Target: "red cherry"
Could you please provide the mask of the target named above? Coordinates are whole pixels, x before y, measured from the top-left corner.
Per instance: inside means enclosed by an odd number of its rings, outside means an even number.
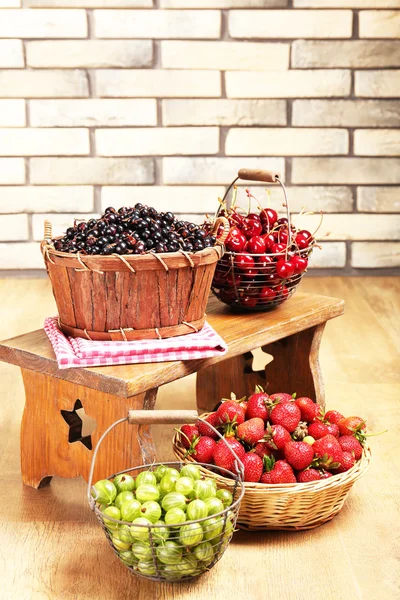
[[[253,236],[247,243],[246,250],[252,254],[262,254],[265,252],[266,246],[265,242],[263,238],[259,236]]]
[[[269,273],[264,275],[264,282],[268,284],[269,286],[273,286],[277,284],[279,284],[280,280],[277,275],[276,272],[272,272],[274,273]]]
[[[228,218],[230,224],[233,225],[237,225],[242,226],[244,218],[243,216],[238,213],[234,210],[233,211],[229,217]]]
[[[271,271],[274,267],[270,265],[274,264],[272,257],[264,254],[265,255],[263,255],[257,259],[257,264],[258,272],[261,273],[267,273]]]
[[[260,213],[260,219],[262,223],[266,225],[268,229],[272,227],[276,222],[278,219],[278,215],[276,211],[270,208],[266,208],[268,209],[263,209]]]
[[[293,275],[295,271],[295,267],[293,263],[289,260],[285,260],[284,258],[280,258],[277,262],[276,267],[276,271],[279,276],[283,279],[287,279]]]
[[[277,224],[280,225],[287,225],[288,223],[288,219],[283,217],[277,220]]]
[[[260,221],[260,216],[258,214],[254,213],[249,213],[246,217],[256,221]]]
[[[275,290],[278,298],[279,299],[283,301],[287,299],[289,295],[289,290],[281,284],[281,285],[276,286]]]
[[[295,270],[294,273],[299,274],[303,272],[307,269],[308,264],[308,260],[307,258],[296,255],[291,258],[291,262],[294,266]]]
[[[229,232],[228,236],[225,243],[226,247],[229,251],[235,252],[239,252],[244,249],[247,240],[243,233],[242,233],[238,227],[232,227]]]
[[[276,260],[281,257],[283,257],[286,250],[286,245],[282,243],[274,243],[271,248],[271,253],[275,255],[276,255],[275,258]]]
[[[261,290],[259,300],[262,301],[270,301],[276,298],[276,291],[273,289],[269,287],[263,287]]]
[[[300,230],[296,235],[295,241],[299,249],[303,249],[308,248],[313,238],[312,237],[311,233],[305,230]]]
[[[240,301],[242,306],[244,306],[248,308],[254,308],[257,304],[257,299],[255,296],[245,295],[241,297]]]
[[[271,251],[272,246],[275,244],[275,239],[273,234],[271,233],[266,233],[268,234],[264,234],[261,236],[265,242],[266,248],[267,251]]]
[[[221,301],[225,302],[229,304],[233,302],[237,299],[235,291],[232,289],[221,289],[219,293],[219,298],[220,296]]]
[[[260,222],[246,217],[244,220],[243,224],[243,228],[242,230],[247,239],[249,239],[254,236],[259,236],[262,232],[262,226]]]
[[[254,270],[254,265],[255,265],[253,257],[248,254],[238,254],[235,258],[235,266],[240,269],[242,270],[246,270],[247,272],[251,269],[253,272]]]
[[[232,286],[236,285],[237,288],[240,284],[242,280],[242,274],[236,272],[234,275],[232,271],[231,271],[227,273],[226,273],[224,277],[222,279],[222,283],[225,285]]]
[[[288,241],[288,233],[287,229],[283,229],[278,231],[278,242],[283,243],[286,245],[287,245]]]

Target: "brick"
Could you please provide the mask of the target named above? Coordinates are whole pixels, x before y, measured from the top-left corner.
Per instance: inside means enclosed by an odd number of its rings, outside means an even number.
[[[380,183],[385,184],[396,184],[400,183],[400,160],[391,158],[379,159],[381,158],[349,158],[294,158],[292,162],[292,182],[299,184],[376,184]]]
[[[377,187],[357,187],[357,210],[365,212],[391,213],[400,212],[400,187],[388,187],[381,186]]]
[[[174,157],[174,158],[163,158],[163,178],[165,184],[229,184],[236,176],[239,169],[244,168],[276,169],[284,180],[284,159],[280,158],[269,158],[267,162],[264,158],[227,158],[223,157],[195,158],[184,158]]]
[[[386,10],[374,11],[360,11],[359,16],[359,36],[363,38],[400,38],[400,11],[384,11]]]
[[[110,7],[119,8],[153,8],[153,0],[23,0],[24,6],[33,8],[42,7],[49,7],[90,8],[112,8]]]
[[[25,110],[25,100],[0,100],[0,127],[24,127],[26,123]]]
[[[46,156],[69,155],[84,155],[90,153],[88,129],[35,129],[31,128],[21,129],[5,129],[0,129],[0,156],[27,156],[31,155]]]
[[[0,158],[0,185],[7,184],[20,184],[25,183],[25,166],[24,159],[20,158]]]
[[[283,10],[239,10],[229,12],[229,33],[234,38],[311,38],[350,38],[352,34],[352,10],[326,10],[322,11],[304,10],[293,11]]]
[[[162,67],[167,68],[213,69],[230,70],[234,69],[255,70],[263,70],[266,65],[273,64],[275,70],[286,70],[289,65],[289,45],[277,43],[231,42],[209,42],[161,41],[161,51]]]
[[[290,210],[293,212],[299,212],[303,209],[308,211],[339,212],[352,212],[353,204],[353,196],[351,188],[343,186],[287,186],[287,190]],[[271,206],[276,209],[280,208],[284,199],[280,186],[271,186],[266,189],[264,183],[262,188],[254,188],[252,192],[262,206]],[[246,182],[247,187],[250,182]]]
[[[252,8],[282,7],[287,6],[287,0],[161,0],[161,8],[220,8]]]
[[[218,207],[218,197],[222,197],[225,192],[225,186],[217,186],[211,187],[197,186],[127,186],[119,187],[115,186],[113,187],[103,187],[101,193],[101,210],[105,210],[108,206],[113,206],[117,208],[124,205],[133,205],[138,202],[144,202],[160,211],[170,210],[175,213],[184,213],[190,211],[191,213],[203,215],[208,212],[213,215]]]
[[[329,239],[334,240],[397,240],[400,227],[400,215],[392,215],[389,220],[386,215],[354,214],[325,214],[322,225],[317,235],[322,236],[329,232]],[[294,218],[295,224],[312,232],[317,228],[320,220],[320,215],[300,215]]]
[[[52,224],[52,233],[54,237],[63,235],[68,227],[72,226],[75,214],[68,213],[70,214],[36,214],[32,216],[32,223],[33,239],[40,242],[43,238],[44,232],[44,221],[49,219]],[[89,213],[91,214],[81,214],[79,218],[87,220],[94,217],[99,217],[99,214]]]
[[[87,36],[87,24],[85,10],[53,10],[39,9],[34,11],[17,9],[5,9],[1,11],[0,28],[0,37],[11,38],[62,38],[66,37],[75,38],[83,38]]]
[[[120,11],[114,10],[96,10],[94,14],[95,33],[96,37],[105,38],[212,38],[219,38],[221,27],[221,16],[220,11],[213,10],[203,11],[132,10],[126,10]]]
[[[326,8],[378,8],[399,7],[399,0],[294,0],[294,7]]]
[[[86,97],[89,95],[87,78],[84,71],[46,71],[41,70],[23,71],[10,70],[6,71],[0,71],[0,96],[5,97],[19,97],[23,98],[38,97]]]
[[[203,128],[187,128],[178,127],[174,128],[110,129],[96,130],[96,146],[97,154],[103,156],[128,156],[161,155],[208,154],[216,154],[219,150],[219,129],[215,127]]]
[[[400,96],[400,70],[380,70],[376,71],[355,71],[355,95],[363,97],[391,97],[396,98]]]
[[[252,128],[248,129],[240,128],[231,128],[227,135],[225,149],[227,155],[267,156],[272,155],[288,156],[322,155],[347,154],[349,147],[348,132],[342,129],[299,129],[288,127],[286,128]]]
[[[346,96],[350,94],[351,84],[351,76],[348,70],[291,70],[287,71],[264,71],[261,77],[259,72],[233,71],[225,73],[226,88],[228,97],[235,98],[279,98],[322,97]]]
[[[162,111],[163,125],[219,125],[223,126],[236,125],[286,125],[287,121],[286,108],[286,102],[282,100],[228,100],[224,99],[210,100],[202,100],[163,100],[162,105]]]
[[[352,258],[351,262],[353,267],[358,268],[389,268],[400,267],[400,242],[371,242],[352,243]]]
[[[22,215],[0,215],[0,241],[18,241],[27,240],[29,235],[28,228],[28,219],[27,215],[20,214]]]
[[[89,186],[72,186],[66,187],[54,186],[2,186],[1,191],[2,202],[0,205],[0,212],[8,213],[33,212],[64,212],[68,211],[76,213],[93,211],[93,188]]]
[[[0,40],[0,68],[24,68],[23,46],[21,40]]]
[[[111,158],[31,158],[30,167],[31,183],[36,184],[60,184],[71,185],[90,184],[94,185],[109,184],[135,184],[154,183],[154,168],[153,161],[149,159]]]
[[[221,74],[217,71],[193,71],[150,69],[148,70],[125,71],[119,70],[101,70],[96,73],[96,95],[100,97],[200,97],[216,97],[221,95]]]
[[[309,269],[320,268],[343,268],[346,263],[346,246],[344,242],[326,242],[320,244],[322,249],[315,248],[312,253],[309,260]]]
[[[360,41],[356,40],[352,41],[310,41],[296,40],[292,46],[292,68],[333,68],[337,67],[348,68],[369,68],[396,67],[400,66],[400,42],[390,41]]]
[[[380,127],[400,126],[400,107],[399,103],[395,101],[375,100],[312,100],[308,101],[302,100],[298,100],[293,102],[293,124],[297,126],[322,126],[361,127],[365,126]]]
[[[0,245],[0,269],[4,270],[23,269],[44,269],[45,267],[39,243],[4,243]]]
[[[95,68],[120,67],[144,67],[151,66],[153,53],[151,40],[131,41],[106,40],[108,41],[90,40],[78,41],[48,41],[30,42],[26,43],[27,55],[27,65],[35,68],[40,67],[70,68],[79,67]]]
[[[103,99],[78,99],[76,100],[33,100],[29,102],[30,118],[30,124],[34,127],[71,127],[84,126],[88,127],[99,126],[157,125],[157,111],[156,100],[152,99],[113,100]]]
[[[354,154],[368,156],[400,156],[400,130],[381,129],[377,130],[365,129],[363,130],[356,130],[354,133]]]

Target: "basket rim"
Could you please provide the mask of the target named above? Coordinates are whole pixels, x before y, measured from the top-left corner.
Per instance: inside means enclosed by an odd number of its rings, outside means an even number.
[[[365,444],[363,447],[363,452],[361,457],[352,468],[347,471],[322,480],[304,483],[274,484],[266,484],[257,482],[242,482],[246,491],[255,491],[273,493],[280,493],[284,492],[294,494],[301,493],[305,491],[318,493],[334,487],[338,487],[355,482],[358,478],[362,477],[369,468],[372,454],[369,445]],[[179,432],[177,431],[174,435],[172,442],[174,454],[180,460],[196,464],[200,464],[189,456],[183,457],[183,453],[184,449],[179,442]],[[213,472],[206,468],[200,467],[212,476],[223,480],[224,484],[232,486],[233,480],[221,476]],[[200,415],[203,419],[211,413],[204,413]]]

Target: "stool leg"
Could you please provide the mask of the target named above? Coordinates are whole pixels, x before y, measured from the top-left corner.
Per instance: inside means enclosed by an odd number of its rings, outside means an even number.
[[[235,393],[238,398],[249,395],[254,392],[255,385],[261,385],[268,393],[280,392],[297,393],[297,397],[308,396],[324,406],[325,402],[324,387],[319,362],[319,347],[325,324],[321,324],[261,347],[263,351],[274,358],[263,370],[253,371],[252,366],[252,354],[248,353],[227,359],[198,372],[196,389],[198,410],[202,412],[212,411],[222,398],[229,398],[231,392]]]
[[[22,369],[26,397],[26,401],[21,428],[21,467],[23,483],[37,489],[47,483],[52,476],[59,476],[67,478],[82,476],[87,482],[93,450],[100,436],[113,422],[126,416],[129,409],[154,408],[157,390],[151,390],[146,394],[126,398],[109,394],[26,369]],[[152,460],[154,450],[150,430],[126,423],[121,425],[107,436],[99,453],[94,474],[94,481],[107,477],[116,472],[142,464],[142,454],[139,442],[140,434],[149,447],[149,453],[144,458]]]

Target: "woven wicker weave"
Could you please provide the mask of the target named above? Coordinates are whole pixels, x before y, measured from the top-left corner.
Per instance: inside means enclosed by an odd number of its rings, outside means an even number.
[[[370,465],[371,453],[369,447],[365,446],[361,459],[348,471],[325,480],[306,483],[290,484],[265,484],[244,482],[245,492],[241,505],[237,525],[240,529],[253,530],[304,530],[317,527],[331,520],[341,509],[354,482],[365,474]],[[180,461],[195,462],[191,456],[185,456],[186,450],[180,443],[179,432],[173,437],[173,447],[175,455]],[[234,482],[218,475],[207,469],[201,468],[206,476],[215,478],[221,486],[232,487]]]

